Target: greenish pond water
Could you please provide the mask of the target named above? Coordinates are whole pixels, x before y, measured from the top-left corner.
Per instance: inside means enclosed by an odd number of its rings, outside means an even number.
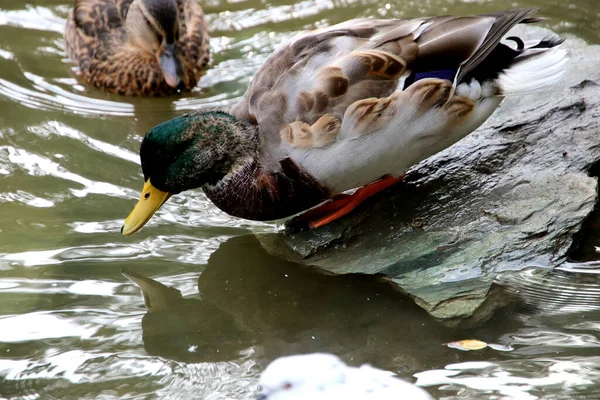
[[[596,303],[539,314],[527,309],[503,310],[484,326],[466,331],[445,329],[382,281],[354,276],[332,277],[268,256],[250,233],[273,230],[273,226],[239,220],[218,211],[199,191],[174,196],[142,231],[126,239],[119,235],[120,226],[138,197],[142,182],[137,152],[142,136],[152,125],[189,110],[229,106],[242,95],[254,72],[282,40],[303,29],[332,24],[358,16],[401,17],[454,13],[473,14],[518,7],[540,6],[548,28],[600,44],[600,2],[596,0],[463,0],[383,1],[367,0],[330,1],[210,0],[202,3],[211,25],[212,67],[193,93],[178,98],[134,99],[107,95],[82,85],[64,59],[62,31],[71,2],[64,0],[1,0],[0,15],[0,398],[21,399],[203,398],[208,399],[247,399],[255,397],[259,373],[274,357],[313,350],[334,352],[352,364],[371,363],[415,382],[415,373],[436,398],[519,398],[600,398],[600,314]],[[152,304],[157,310],[147,315],[140,290],[121,274],[123,267],[181,291],[183,299],[167,291]],[[464,353],[441,344],[471,337],[511,347],[512,351],[485,350]]]

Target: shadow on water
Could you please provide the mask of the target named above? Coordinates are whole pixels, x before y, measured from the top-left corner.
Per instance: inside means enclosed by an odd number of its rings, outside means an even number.
[[[148,311],[142,321],[144,346],[148,353],[187,362],[236,360],[244,349],[252,348],[252,358],[262,366],[282,355],[323,351],[338,354],[355,364],[368,362],[400,373],[428,368],[443,362],[455,362],[461,358],[440,344],[454,340],[459,333],[443,327],[433,320],[410,299],[401,294],[386,280],[370,276],[356,275],[333,276],[324,274],[314,269],[274,258],[264,251],[252,235],[233,237],[225,242],[210,256],[207,266],[198,279],[199,298],[181,297],[181,292],[132,271],[125,271],[125,275],[141,287]]]
[[[493,393],[527,397],[530,390],[542,396],[564,389],[565,398],[592,393],[587,388],[598,376],[598,370],[585,370],[587,364],[600,360],[600,341],[587,333],[597,325],[600,298],[598,266],[591,265],[581,270],[581,264],[559,270],[536,268],[500,276],[496,282],[513,300],[511,305],[500,311],[485,325],[467,330],[449,329],[436,322],[382,277],[355,275],[332,276],[315,269],[277,259],[265,252],[255,237],[247,235],[227,239],[210,257],[206,267],[198,279],[198,295],[182,296],[180,291],[132,271],[124,271],[142,290],[147,310],[142,320],[143,344],[148,354],[188,363],[231,361],[249,358],[262,369],[272,360],[283,355],[321,351],[338,354],[351,364],[369,363],[393,371],[409,381],[415,372],[419,382],[438,394],[465,393],[472,398],[483,390]],[[464,352],[445,347],[445,343],[464,339],[476,339],[505,346],[508,352],[490,348],[474,352]],[[519,377],[524,372],[523,359],[540,368],[529,378]]]

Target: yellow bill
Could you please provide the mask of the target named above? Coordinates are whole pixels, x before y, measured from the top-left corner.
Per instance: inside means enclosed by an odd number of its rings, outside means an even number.
[[[149,178],[145,183],[139,200],[133,210],[126,219],[121,230],[122,236],[128,236],[134,233],[143,227],[156,211],[168,200],[172,193],[162,191],[157,189],[151,183]]]

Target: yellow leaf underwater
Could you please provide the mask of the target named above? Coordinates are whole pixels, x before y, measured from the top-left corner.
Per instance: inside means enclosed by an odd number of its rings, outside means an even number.
[[[489,345],[483,341],[475,340],[462,340],[445,344],[450,348],[453,348],[465,351],[469,351],[478,350],[485,348]]]

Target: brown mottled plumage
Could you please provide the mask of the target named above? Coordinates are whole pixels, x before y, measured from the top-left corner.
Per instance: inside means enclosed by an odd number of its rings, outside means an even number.
[[[90,84],[108,92],[126,95],[157,95],[172,94],[179,90],[192,90],[203,74],[209,60],[209,35],[203,12],[197,0],[76,0],[67,22],[65,33],[66,50],[70,59],[78,65],[82,76]]]
[[[356,19],[327,28],[299,34],[280,46],[256,74],[245,95],[229,112],[198,112],[170,120],[152,129],[145,137],[140,152],[146,184],[140,201],[124,225],[123,234],[128,235],[138,230],[171,194],[200,187],[217,206],[231,215],[254,220],[267,220],[287,217],[330,199],[335,200],[309,212],[318,221],[307,225],[317,227],[349,211],[365,198],[396,182],[410,167],[462,139],[489,118],[505,95],[543,89],[561,79],[567,58],[559,38],[546,38],[525,42],[517,37],[504,37],[514,25],[536,21],[533,8],[468,17],[450,16],[401,20]],[[351,197],[342,193],[353,188],[360,188]]]

